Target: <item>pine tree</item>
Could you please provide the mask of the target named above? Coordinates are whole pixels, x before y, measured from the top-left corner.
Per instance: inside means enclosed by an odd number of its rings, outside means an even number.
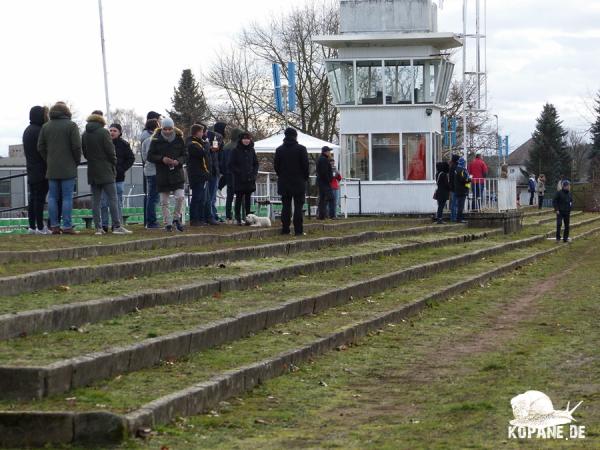
[[[592,125],[590,131],[592,135],[592,148],[589,156],[591,160],[590,162],[589,175],[590,180],[595,184],[600,183],[600,92],[599,92],[595,101],[596,103],[594,109],[597,114],[596,120]]]
[[[196,123],[207,121],[210,117],[210,112],[203,92],[199,84],[195,79],[191,69],[185,69],[182,73],[178,86],[174,90],[174,94],[171,100],[173,109],[167,112],[175,123],[175,125],[183,131],[186,136],[192,125]]]
[[[561,174],[569,178],[571,171],[571,156],[566,149],[565,138],[567,134],[563,127],[558,115],[556,108],[551,104],[545,104],[540,116],[537,120],[536,129],[532,135],[534,143],[529,154],[529,158],[526,164],[527,171],[536,175],[545,174],[547,181],[547,186],[551,187],[556,185]]]

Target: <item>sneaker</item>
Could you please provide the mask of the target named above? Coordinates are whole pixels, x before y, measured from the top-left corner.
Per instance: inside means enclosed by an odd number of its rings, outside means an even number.
[[[182,232],[184,231],[184,227],[183,226],[180,222],[179,220],[173,220],[173,225],[176,229],[177,231]]]
[[[167,225],[164,227],[166,232],[172,232],[173,230],[173,229],[172,225]]]
[[[97,228],[94,234],[97,235],[104,235],[105,233],[105,231],[101,228]]]
[[[133,232],[129,230],[128,230],[122,226],[120,226],[118,227],[113,229],[112,233],[121,235],[132,234]]]
[[[80,232],[76,230],[72,227],[70,228],[66,228],[62,229],[62,233],[64,234],[71,235],[78,235],[79,233]]]
[[[102,228],[105,233],[108,233],[109,229],[108,231],[108,226],[103,225]]]
[[[149,229],[157,229],[161,228],[161,225],[155,222],[156,223],[151,223],[146,225],[146,228]]]
[[[44,235],[48,235],[52,234],[52,231],[47,228],[49,227],[45,227],[41,230],[37,229],[37,234]]]
[[[217,226],[215,225],[219,225],[221,224],[217,221],[213,219],[211,219],[206,222],[210,225]]]
[[[38,234],[36,229],[28,228],[27,233],[28,234],[33,235]]]

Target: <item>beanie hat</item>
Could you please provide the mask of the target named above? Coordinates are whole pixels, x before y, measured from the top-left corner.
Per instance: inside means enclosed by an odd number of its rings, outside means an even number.
[[[114,128],[118,130],[120,135],[121,133],[122,135],[122,127],[121,125],[117,123],[112,123],[109,128]]]
[[[562,186],[564,187],[570,185],[570,182],[567,180],[563,180],[562,182]]]
[[[146,120],[155,119],[159,120],[161,116],[162,115],[154,111],[149,111],[147,114]]]
[[[215,132],[216,132],[220,134],[223,136],[225,135],[226,125],[227,127],[226,123],[222,122],[216,122],[213,128]]]
[[[173,128],[174,126],[174,121],[169,117],[165,117],[162,121],[162,128]]]
[[[466,164],[466,162],[464,158],[462,157],[461,156],[458,160],[458,167],[464,168]]]
[[[294,128],[288,127],[284,132],[284,136],[287,138],[297,138],[297,132]]]

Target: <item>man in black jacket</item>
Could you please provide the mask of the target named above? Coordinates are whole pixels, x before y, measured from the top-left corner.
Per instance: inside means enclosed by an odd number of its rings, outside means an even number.
[[[309,168],[308,153],[306,148],[297,142],[297,131],[292,128],[287,128],[284,133],[283,145],[276,149],[274,161],[274,168],[278,178],[278,192],[282,199],[282,213],[281,217],[282,227],[281,234],[290,235],[291,204],[293,199],[294,205],[294,215],[293,219],[295,235],[299,236],[303,235],[303,208],[305,200],[306,183],[309,177]]]
[[[48,192],[48,182],[46,178],[47,165],[37,149],[37,143],[42,126],[48,119],[48,108],[40,106],[33,106],[30,111],[30,124],[25,130],[23,136],[23,146],[26,159],[27,179],[29,194],[28,212],[29,226],[29,234],[49,234],[48,229],[44,226],[43,219],[43,213],[46,196]]]
[[[561,238],[561,230],[562,222],[564,222],[564,229],[563,240],[565,243],[569,241],[570,215],[573,203],[572,196],[570,192],[570,183],[567,179],[562,182],[562,189],[555,194],[553,201],[553,207],[557,215],[556,242],[560,242]]]
[[[319,191],[319,198],[317,219],[321,220],[325,220],[327,216],[327,206],[332,196],[331,182],[333,178],[333,170],[331,166],[330,159],[331,149],[326,146],[322,147],[321,155],[318,160],[316,169],[317,183]]]

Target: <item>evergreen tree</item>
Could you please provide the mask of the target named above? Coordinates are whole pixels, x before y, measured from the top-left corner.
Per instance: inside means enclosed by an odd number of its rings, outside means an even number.
[[[571,156],[566,149],[565,138],[567,134],[563,127],[558,115],[556,108],[551,104],[545,104],[540,116],[537,120],[536,129],[532,135],[534,143],[529,154],[529,158],[526,164],[527,171],[536,175],[545,174],[547,181],[547,186],[551,187],[555,186],[558,181],[561,174],[569,178],[571,171]]]
[[[590,131],[592,135],[592,145],[589,157],[590,157],[589,179],[596,184],[600,183],[600,94],[599,92],[595,101],[596,103],[594,109],[597,114],[596,120],[592,125]]]
[[[196,123],[207,121],[210,117],[210,112],[203,92],[199,84],[195,79],[192,73],[191,69],[184,69],[182,73],[178,86],[174,90],[174,94],[171,100],[173,109],[167,112],[175,123],[175,125],[183,131],[186,136],[192,125]]]

